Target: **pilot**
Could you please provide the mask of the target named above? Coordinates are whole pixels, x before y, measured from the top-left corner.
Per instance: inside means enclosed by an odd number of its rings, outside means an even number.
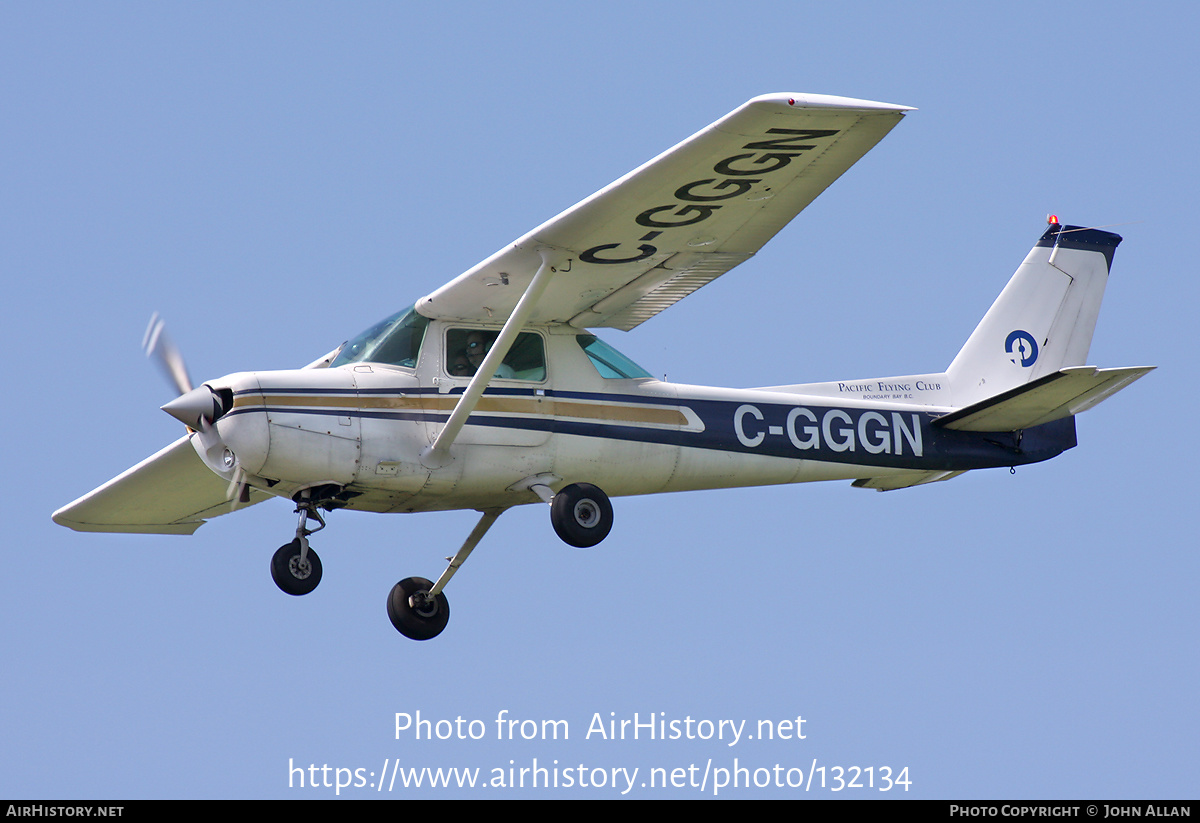
[[[470,365],[470,374],[474,376],[498,335],[494,333],[473,330],[467,334],[466,355]],[[515,374],[514,370],[502,362],[495,372],[493,376],[499,378],[513,378]]]

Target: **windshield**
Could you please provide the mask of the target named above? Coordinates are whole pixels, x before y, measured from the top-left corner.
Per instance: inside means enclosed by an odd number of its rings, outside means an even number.
[[[349,341],[331,364],[331,368],[355,362],[371,362],[411,368],[415,368],[418,360],[423,339],[429,320],[416,312],[414,307],[409,307],[376,324]]]

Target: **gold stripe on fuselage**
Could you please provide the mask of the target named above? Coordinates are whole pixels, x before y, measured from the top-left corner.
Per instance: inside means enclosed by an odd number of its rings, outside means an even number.
[[[474,410],[481,413],[540,415],[574,419],[680,427],[686,426],[689,420],[680,409],[634,405],[557,400],[553,398],[489,397],[484,395]],[[238,395],[233,404],[234,409],[268,406],[285,407],[334,408],[349,410],[366,410],[371,409],[450,413],[458,401],[458,396],[424,394],[407,396],[301,395],[253,395]]]

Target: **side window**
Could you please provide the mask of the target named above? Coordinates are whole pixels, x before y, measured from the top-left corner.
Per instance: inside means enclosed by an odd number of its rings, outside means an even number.
[[[474,375],[498,336],[498,332],[478,329],[449,329],[446,336],[445,371],[454,377],[470,377]],[[544,348],[541,336],[535,333],[525,332],[519,335],[495,373],[494,378],[536,381],[544,381],[546,374]]]
[[[621,378],[648,378],[652,376],[646,370],[592,334],[578,334],[576,339],[601,377],[608,379]]]

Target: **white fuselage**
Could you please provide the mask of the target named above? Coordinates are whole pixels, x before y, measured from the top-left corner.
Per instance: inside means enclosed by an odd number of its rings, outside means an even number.
[[[948,407],[830,395],[826,386],[731,389],[671,384],[651,378],[604,378],[577,342],[580,330],[562,324],[527,328],[544,343],[545,368],[539,379],[494,378],[442,464],[426,465],[421,457],[449,416],[470,378],[447,373],[446,340],[469,324],[433,321],[426,330],[419,360],[410,368],[361,361],[339,367],[234,374],[208,385],[233,390],[234,406],[216,425],[252,485],[285,497],[314,486],[339,486],[347,508],[382,512],[504,507],[538,500],[528,487],[511,488],[532,476],[546,476],[550,487],[584,481],[598,485],[612,496],[823,480],[868,478],[1026,462],[982,453],[970,435],[936,430],[929,424]],[[957,441],[970,442],[971,455],[960,454]]]

